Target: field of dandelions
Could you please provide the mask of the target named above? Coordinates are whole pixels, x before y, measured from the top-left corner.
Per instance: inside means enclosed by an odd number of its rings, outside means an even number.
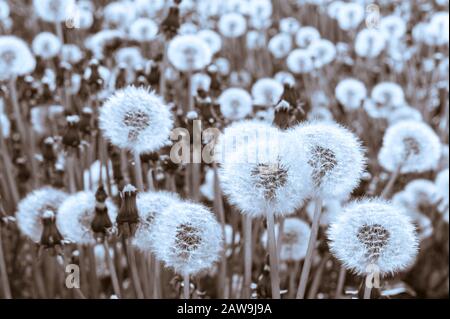
[[[310,299],[448,298],[449,286],[449,5],[448,0],[375,1],[279,0],[0,0],[0,298],[163,298],[200,299],[205,298]]]

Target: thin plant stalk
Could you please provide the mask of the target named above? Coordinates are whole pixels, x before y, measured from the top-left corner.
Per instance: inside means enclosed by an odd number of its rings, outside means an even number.
[[[322,278],[324,269],[327,262],[329,258],[328,256],[325,256],[321,261],[317,269],[310,289],[308,295],[308,299],[313,299],[315,298],[320,287],[320,285]]]
[[[296,297],[298,299],[304,299],[309,275],[312,262],[313,254],[315,249],[316,243],[319,227],[320,218],[322,209],[322,198],[316,198],[315,203],[315,208],[312,226],[308,245],[307,252],[304,263],[302,269],[299,285]]]
[[[143,192],[145,191],[144,182],[142,172],[142,165],[140,155],[136,152],[133,153],[134,157],[134,164],[136,183],[138,191]]]
[[[105,251],[106,260],[109,270],[113,288],[115,295],[119,298],[121,298],[121,289],[116,270],[112,259],[110,253],[109,245],[107,240],[105,239],[103,242],[104,247]]]
[[[18,203],[20,198],[19,195],[17,186],[16,181],[12,173],[13,171],[11,161],[11,159],[8,152],[7,151],[6,144],[4,141],[3,137],[3,133],[1,125],[1,121],[0,123],[0,143],[1,149],[0,153],[1,153],[4,165],[5,174],[9,185],[8,189],[9,189],[13,202],[13,204],[14,208],[17,203]]]
[[[183,279],[183,289],[184,299],[190,299],[190,281],[189,274],[184,274]]]
[[[372,289],[366,285],[365,280],[364,281],[364,292],[363,299],[371,299],[371,293]]]
[[[269,250],[270,268],[271,285],[272,295],[272,299],[281,299],[280,290],[280,279],[279,274],[278,255],[276,238],[275,233],[275,219],[273,211],[271,209],[267,209],[266,214],[267,221],[268,243]]]
[[[6,264],[4,256],[3,247],[2,232],[2,228],[0,224],[0,273],[1,283],[4,298],[6,299],[10,299],[13,297],[12,296],[9,283],[7,271]]]
[[[400,173],[401,167],[401,165],[399,165],[396,169],[391,175],[389,180],[382,192],[381,195],[382,198],[387,198],[391,192],[392,189]]]
[[[133,283],[133,285],[135,289],[136,295],[138,299],[144,299],[144,295],[142,289],[136,264],[136,258],[134,250],[132,246],[130,243],[129,239],[124,239],[123,243],[127,256],[129,266],[131,275],[131,279]]]
[[[243,297],[248,300],[251,296],[251,292],[252,270],[252,220],[250,216],[246,215],[243,216],[244,228],[244,293]]]
[[[339,298],[342,296],[342,292],[344,287],[346,275],[346,270],[344,266],[341,266],[340,268],[337,285],[335,294],[335,298]]]

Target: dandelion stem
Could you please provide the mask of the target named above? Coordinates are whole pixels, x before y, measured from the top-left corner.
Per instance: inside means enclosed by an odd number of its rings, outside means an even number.
[[[372,288],[368,287],[364,279],[364,292],[363,299],[371,299],[371,294]]]
[[[308,299],[314,299],[316,296],[319,289],[322,278],[324,268],[329,258],[329,256],[324,256],[326,257],[323,257],[316,271],[311,287],[308,294]]]
[[[386,199],[389,195],[400,173],[401,167],[401,165],[399,165],[396,169],[391,175],[389,180],[382,192],[381,195],[381,197]]]
[[[0,276],[2,284],[3,295],[5,299],[11,299],[12,297],[10,288],[9,283],[6,265],[3,249],[2,230],[2,228],[0,224]]]
[[[183,286],[184,298],[186,299],[190,299],[190,281],[189,274],[185,274],[183,277]]]
[[[316,198],[315,203],[315,208],[312,226],[308,245],[307,252],[303,266],[296,298],[299,299],[304,299],[307,284],[310,270],[312,262],[312,259],[316,243],[319,226],[320,217],[322,209],[322,198]]]
[[[244,297],[245,299],[249,299],[251,296],[251,290],[252,268],[252,220],[250,216],[247,215],[243,216],[244,228]]]
[[[121,291],[120,284],[118,279],[117,274],[112,258],[111,258],[109,245],[107,240],[105,239],[103,242],[105,253],[107,265],[108,265],[112,283],[113,288],[115,295],[119,298],[121,298]]]
[[[138,299],[144,299],[144,296],[140,282],[136,264],[136,258],[135,253],[132,246],[130,244],[129,239],[124,239],[123,243],[127,254],[128,263],[130,268],[131,278],[133,285],[135,289],[136,295]]]
[[[346,275],[346,270],[344,266],[341,266],[340,269],[337,285],[335,294],[335,298],[338,299],[342,296],[342,291],[344,287]]]
[[[271,209],[267,209],[266,213],[267,223],[268,240],[269,248],[270,270],[271,281],[272,299],[280,299],[280,283],[278,262],[278,258],[277,245],[275,233],[275,220],[273,211]]]
[[[4,165],[5,174],[9,185],[8,189],[9,189],[13,202],[13,204],[14,208],[19,201],[19,199],[20,199],[16,182],[12,173],[13,172],[13,168],[11,163],[11,159],[8,152],[7,151],[6,144],[4,141],[3,137],[3,133],[1,125],[1,120],[0,122],[0,143],[1,149],[0,153],[1,153]]]
[[[145,190],[142,172],[142,165],[140,155],[136,152],[133,153],[134,157],[134,164],[136,183],[137,187],[140,192],[144,192]]]

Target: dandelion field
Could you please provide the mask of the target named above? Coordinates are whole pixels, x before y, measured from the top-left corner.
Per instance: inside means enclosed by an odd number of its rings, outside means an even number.
[[[0,0],[0,299],[440,299],[449,297],[449,0],[378,1],[286,0]]]

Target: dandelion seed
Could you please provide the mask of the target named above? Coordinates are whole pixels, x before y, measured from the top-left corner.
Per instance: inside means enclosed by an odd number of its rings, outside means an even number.
[[[286,61],[288,69],[292,72],[297,74],[301,74],[308,73],[312,71],[314,67],[313,60],[311,52],[303,49],[295,49],[289,54]]]
[[[86,191],[82,191],[69,196],[60,206],[58,210],[57,226],[58,228],[66,239],[79,244],[93,244],[96,242],[94,233],[91,226],[96,214],[96,196],[94,192]],[[110,199],[106,199],[105,203],[110,220],[115,220],[117,213],[117,208]]]
[[[433,169],[437,166],[440,156],[441,145],[439,139],[432,129],[423,122],[411,121],[401,121],[387,128],[383,140],[383,144],[379,153],[378,159],[383,168],[391,172],[400,168],[400,173],[421,172]]]
[[[231,38],[236,38],[243,35],[247,28],[247,24],[245,18],[241,14],[235,13],[229,13],[221,16],[221,17],[218,23],[218,28],[220,32],[224,37]]]
[[[357,28],[364,18],[364,10],[363,6],[358,3],[342,3],[339,7],[339,9],[336,14],[336,17],[340,28],[344,30],[353,30]]]
[[[252,87],[251,92],[254,102],[254,104],[268,107],[275,105],[279,101],[284,90],[283,86],[277,81],[271,78],[261,78],[254,83]]]
[[[404,269],[412,264],[417,253],[417,240],[413,226],[409,219],[399,208],[379,199],[365,200],[349,204],[330,227],[328,233],[329,244],[332,252],[345,266],[359,274],[367,274],[369,265],[376,264],[379,268],[381,275],[393,274]]]
[[[118,147],[132,150],[138,153],[149,153],[157,150],[167,144],[169,140],[169,134],[173,124],[173,121],[168,107],[163,103],[162,99],[153,92],[146,88],[130,86],[124,89],[116,91],[104,104],[100,110],[99,125],[105,137]]]
[[[17,224],[21,232],[33,241],[39,244],[43,231],[43,219],[45,215],[54,214],[48,217],[53,218],[59,207],[68,196],[65,192],[49,187],[43,187],[32,192],[19,202],[17,212],[16,214]]]
[[[363,82],[352,78],[348,78],[339,82],[335,89],[335,94],[336,98],[345,108],[349,110],[353,110],[358,109],[362,105],[362,101],[366,98],[367,94],[366,88]]]
[[[406,29],[406,25],[404,21],[401,17],[395,15],[391,15],[389,16],[383,17],[379,22],[379,28],[384,35],[386,39],[390,40],[393,39],[398,39],[405,35]]]
[[[383,106],[394,108],[401,107],[399,106],[404,106],[405,102],[404,93],[402,88],[398,84],[391,82],[381,82],[374,86],[371,93],[371,97],[373,101]]]
[[[378,56],[384,50],[386,41],[384,37],[381,32],[375,29],[362,29],[357,35],[355,41],[355,52],[360,56],[366,58],[374,58]]]
[[[49,59],[54,57],[60,52],[61,46],[61,42],[57,36],[52,33],[48,32],[40,32],[34,39],[32,45],[32,49],[35,54],[45,59]]]
[[[269,42],[268,47],[269,50],[276,59],[280,59],[283,58],[288,55],[292,48],[292,39],[290,35],[285,33],[280,33],[271,38]]]
[[[200,30],[197,34],[209,47],[212,52],[213,55],[217,53],[221,50],[222,46],[222,40],[219,34],[212,30],[204,29],[205,30]]]
[[[295,39],[295,43],[301,48],[306,48],[313,42],[320,39],[320,34],[318,30],[313,27],[307,26],[305,26],[300,28],[296,34]]]

